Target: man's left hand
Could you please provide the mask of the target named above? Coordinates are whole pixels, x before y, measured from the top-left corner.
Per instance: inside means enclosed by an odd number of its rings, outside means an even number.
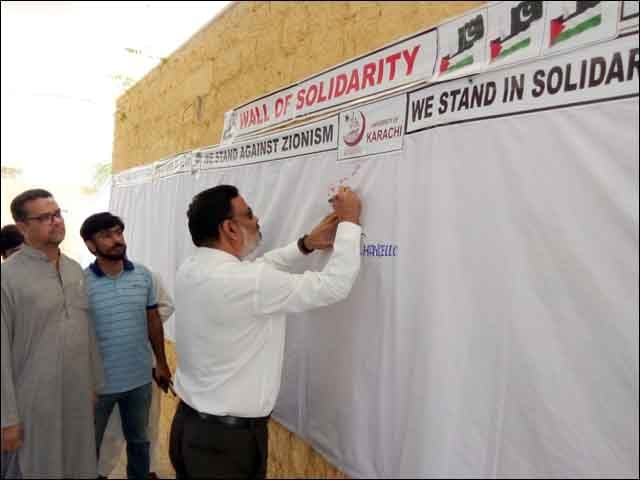
[[[169,368],[166,363],[164,364],[158,364],[155,368],[155,379],[161,389],[166,393],[168,389],[172,382],[172,377],[171,372]]]
[[[334,241],[339,220],[338,216],[334,213],[331,213],[324,218],[305,238],[305,246],[310,250],[324,250],[332,247]]]

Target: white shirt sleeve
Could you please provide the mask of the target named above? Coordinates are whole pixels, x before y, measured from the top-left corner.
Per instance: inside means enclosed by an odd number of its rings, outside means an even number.
[[[270,265],[279,270],[289,271],[299,265],[300,261],[306,257],[300,252],[300,251],[297,245],[297,241],[283,247],[276,249],[266,253],[260,258],[256,259],[254,263],[262,263]]]
[[[166,289],[160,275],[156,272],[152,272],[153,287],[155,291],[156,298],[156,302],[158,306],[158,311],[162,322],[165,323],[170,318],[174,311],[174,303],[172,298]]]
[[[302,274],[292,274],[279,270],[269,263],[262,264],[258,274],[255,307],[258,314],[292,313],[304,311],[332,304],[345,299],[348,295],[354,283],[360,268],[360,246],[361,226],[348,222],[341,222],[338,226],[332,254],[324,269],[319,272],[308,271]],[[286,250],[291,246],[279,250]]]

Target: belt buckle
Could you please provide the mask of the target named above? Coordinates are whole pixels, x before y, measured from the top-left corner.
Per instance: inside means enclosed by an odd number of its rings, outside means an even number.
[[[217,421],[222,424],[232,428],[245,428],[250,425],[248,419],[244,419],[239,417],[229,416],[221,416],[217,417]]]

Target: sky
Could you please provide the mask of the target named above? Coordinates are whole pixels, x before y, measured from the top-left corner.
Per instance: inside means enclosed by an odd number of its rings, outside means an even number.
[[[26,181],[50,185],[56,182],[91,186],[96,164],[111,162],[114,117],[116,98],[124,91],[122,78],[140,79],[164,58],[175,51],[230,2],[195,1],[97,2],[4,2],[1,7],[1,158],[3,166],[20,168]]]

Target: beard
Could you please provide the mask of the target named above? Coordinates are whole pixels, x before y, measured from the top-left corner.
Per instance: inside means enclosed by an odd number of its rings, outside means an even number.
[[[126,245],[118,244],[113,247],[109,250],[105,251],[96,246],[96,256],[99,256],[108,260],[115,261],[124,260],[126,256]]]
[[[244,259],[250,255],[256,250],[260,243],[262,235],[259,229],[252,238],[251,234],[242,226],[240,226],[241,230],[242,230],[245,241],[241,252],[240,257]]]

